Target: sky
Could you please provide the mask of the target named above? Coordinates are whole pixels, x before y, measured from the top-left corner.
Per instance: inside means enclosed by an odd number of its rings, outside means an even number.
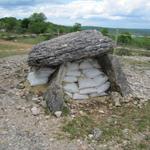
[[[118,28],[145,28],[150,29],[150,0],[0,0],[0,18],[12,16],[17,18],[21,18],[29,17],[32,13],[37,12],[43,12],[46,16],[48,21],[59,24],[66,25],[72,25],[77,22],[81,23],[82,25],[95,26],[109,27]]]

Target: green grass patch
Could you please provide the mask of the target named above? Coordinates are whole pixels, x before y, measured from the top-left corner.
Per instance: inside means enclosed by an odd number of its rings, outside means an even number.
[[[1,51],[5,50],[3,51],[8,50],[19,49],[21,47],[18,45],[10,45],[4,44],[0,44],[0,49]]]
[[[104,141],[108,141],[113,139],[114,138],[118,138],[116,137],[122,138],[123,137],[122,128],[120,128],[120,126],[115,123],[117,122],[113,122],[109,123],[105,120],[101,122],[100,121],[99,128],[103,131],[102,140]]]
[[[49,107],[45,107],[44,110],[45,115],[51,115],[51,113],[49,109],[47,108]]]
[[[133,38],[131,45],[134,47],[142,48],[150,50],[150,38],[146,37],[137,37]]]
[[[148,131],[150,128],[150,110],[149,112],[150,108],[150,103],[147,104],[147,105],[140,109],[138,108],[132,108],[134,107],[126,108],[125,107],[119,108],[115,108],[117,109],[113,110],[113,114],[117,115],[115,116],[120,116],[117,119],[117,124],[120,126],[117,126],[123,129],[127,128],[133,131],[134,132],[141,132]]]
[[[141,143],[136,145],[136,150],[149,150],[149,145],[144,143]]]
[[[144,133],[149,131],[150,129],[150,103],[146,103],[148,104],[146,105],[142,108],[141,109],[133,107],[126,107],[114,108],[111,113],[111,115],[106,116],[98,120],[96,116],[91,114],[89,115],[81,116],[77,116],[77,117],[73,119],[68,121],[67,120],[63,121],[65,122],[62,128],[63,131],[69,135],[69,138],[74,139],[79,138],[83,138],[88,137],[88,135],[92,133],[93,128],[99,128],[103,133],[102,132],[101,142],[104,142],[115,139],[119,139],[122,140],[127,138],[124,135],[123,130],[126,129],[130,130],[133,135],[140,132],[140,133]],[[143,145],[139,145],[139,147],[141,146]]]
[[[29,37],[17,38],[16,40],[19,42],[29,44],[37,44],[46,40],[46,37],[44,36],[39,36],[35,37]]]
[[[19,42],[8,41],[4,40],[0,40],[0,58],[6,57],[7,56],[16,55],[27,54],[29,50],[32,46],[31,44],[27,44]]]
[[[23,51],[13,50],[0,50],[0,58],[11,56],[16,55],[20,55],[27,54],[27,51]]]
[[[66,106],[64,106],[62,110],[63,117],[64,116],[68,116],[70,113],[70,111],[68,107]]]
[[[68,133],[70,138],[72,139],[82,137],[84,138],[85,137],[89,134],[90,134],[91,131],[95,125],[95,123],[91,117],[87,116],[79,116],[70,121],[66,123],[65,124],[62,129],[63,129],[64,132]]]

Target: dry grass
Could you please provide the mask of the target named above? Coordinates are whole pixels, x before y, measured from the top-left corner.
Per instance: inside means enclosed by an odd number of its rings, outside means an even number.
[[[9,56],[13,55],[17,55],[26,54],[30,51],[29,50],[33,45],[31,44],[27,44],[19,42],[14,42],[10,41],[0,40],[0,58]]]

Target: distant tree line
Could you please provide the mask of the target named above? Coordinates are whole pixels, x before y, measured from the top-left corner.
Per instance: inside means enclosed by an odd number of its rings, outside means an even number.
[[[117,45],[124,46],[129,46],[139,48],[143,48],[149,50],[150,50],[150,38],[145,36],[146,37],[137,37],[131,36],[133,35],[129,32],[124,32],[118,33],[120,32],[113,33],[113,34],[109,32],[109,29],[105,28],[103,28],[99,31],[105,36],[107,36],[111,38],[115,41]]]
[[[1,18],[0,21],[0,30],[2,31],[14,33],[20,33],[18,34],[27,33],[33,33],[37,34],[44,33],[56,33],[60,34],[63,33],[67,33],[81,30],[81,24],[77,23],[75,23],[73,27],[69,26],[57,25],[47,21],[47,17],[42,13],[33,13],[30,17],[22,19],[18,19],[14,17],[9,17]]]
[[[122,45],[123,44],[127,44],[131,43],[132,39],[132,37],[130,33],[128,32],[124,32],[122,33],[118,34],[120,33],[116,33],[117,35],[116,34],[117,38],[116,41],[117,39],[117,43]],[[110,35],[109,30],[107,28],[103,28],[99,31],[105,36],[110,36],[110,37],[113,35]],[[115,39],[116,38],[112,37],[113,38]]]
[[[48,33],[47,39],[49,39],[55,37],[55,35],[59,35],[82,30],[88,29],[86,27],[82,27],[80,23],[76,23],[72,26],[68,26],[58,25],[47,21],[47,17],[42,13],[33,13],[32,15],[27,18],[22,19],[18,19],[14,17],[8,17],[0,18],[0,31],[9,34],[9,33],[12,34],[27,34],[25,33],[34,34],[43,34]],[[150,49],[150,38],[146,37],[133,37],[131,33],[129,32],[119,32],[113,33],[107,28],[101,28],[100,32],[105,36],[109,36],[111,38],[115,41],[117,45],[130,46],[148,49]],[[12,39],[12,37],[6,37],[6,39]],[[99,28],[96,29],[99,30]]]

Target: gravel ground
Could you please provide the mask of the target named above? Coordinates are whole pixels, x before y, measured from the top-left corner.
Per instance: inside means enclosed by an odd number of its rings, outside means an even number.
[[[52,116],[46,116],[44,113],[44,109],[38,105],[31,101],[27,101],[23,98],[19,97],[22,90],[16,89],[17,84],[24,79],[27,69],[26,60],[27,56],[13,56],[11,57],[4,58],[0,60],[0,117],[0,149],[3,150],[59,150],[57,149],[64,150],[75,150],[81,148],[81,141],[73,141],[69,142],[69,141],[65,139],[61,140],[57,140],[55,137],[57,131],[59,131],[59,127],[61,124],[61,119],[58,119]],[[31,109],[34,105],[36,107],[40,110],[40,114],[36,116],[32,116]]]
[[[22,96],[24,91],[21,89],[16,88],[18,83],[25,79],[28,71],[26,62],[27,56],[13,56],[9,57],[0,59],[0,150],[83,150],[106,149],[106,147],[110,145],[111,148],[107,149],[121,149],[119,145],[115,145],[116,143],[111,142],[104,145],[89,144],[87,141],[78,140],[74,140],[70,141],[68,138],[59,140],[55,137],[60,131],[60,127],[62,124],[62,118],[56,118],[53,116],[49,116],[44,113],[44,108],[29,99],[28,100]],[[150,76],[144,74],[146,73],[140,70],[135,71],[133,76],[133,68],[127,69],[125,65],[124,69],[127,73],[129,78],[129,82],[134,80],[134,87],[141,86],[141,82],[138,81],[139,77],[137,74],[141,75],[142,79],[145,80],[143,90],[145,90],[146,95],[150,97],[150,93],[149,88],[144,88],[149,85],[149,81]],[[36,107],[40,112],[38,115],[34,116],[31,111],[32,107]],[[148,68],[146,71],[149,72]]]
[[[145,99],[149,99],[150,97],[150,57],[145,57],[135,56],[137,57],[129,56],[124,56],[122,60],[122,58],[120,59],[122,64],[124,72],[125,73],[130,86],[132,90],[133,95],[136,97]]]

